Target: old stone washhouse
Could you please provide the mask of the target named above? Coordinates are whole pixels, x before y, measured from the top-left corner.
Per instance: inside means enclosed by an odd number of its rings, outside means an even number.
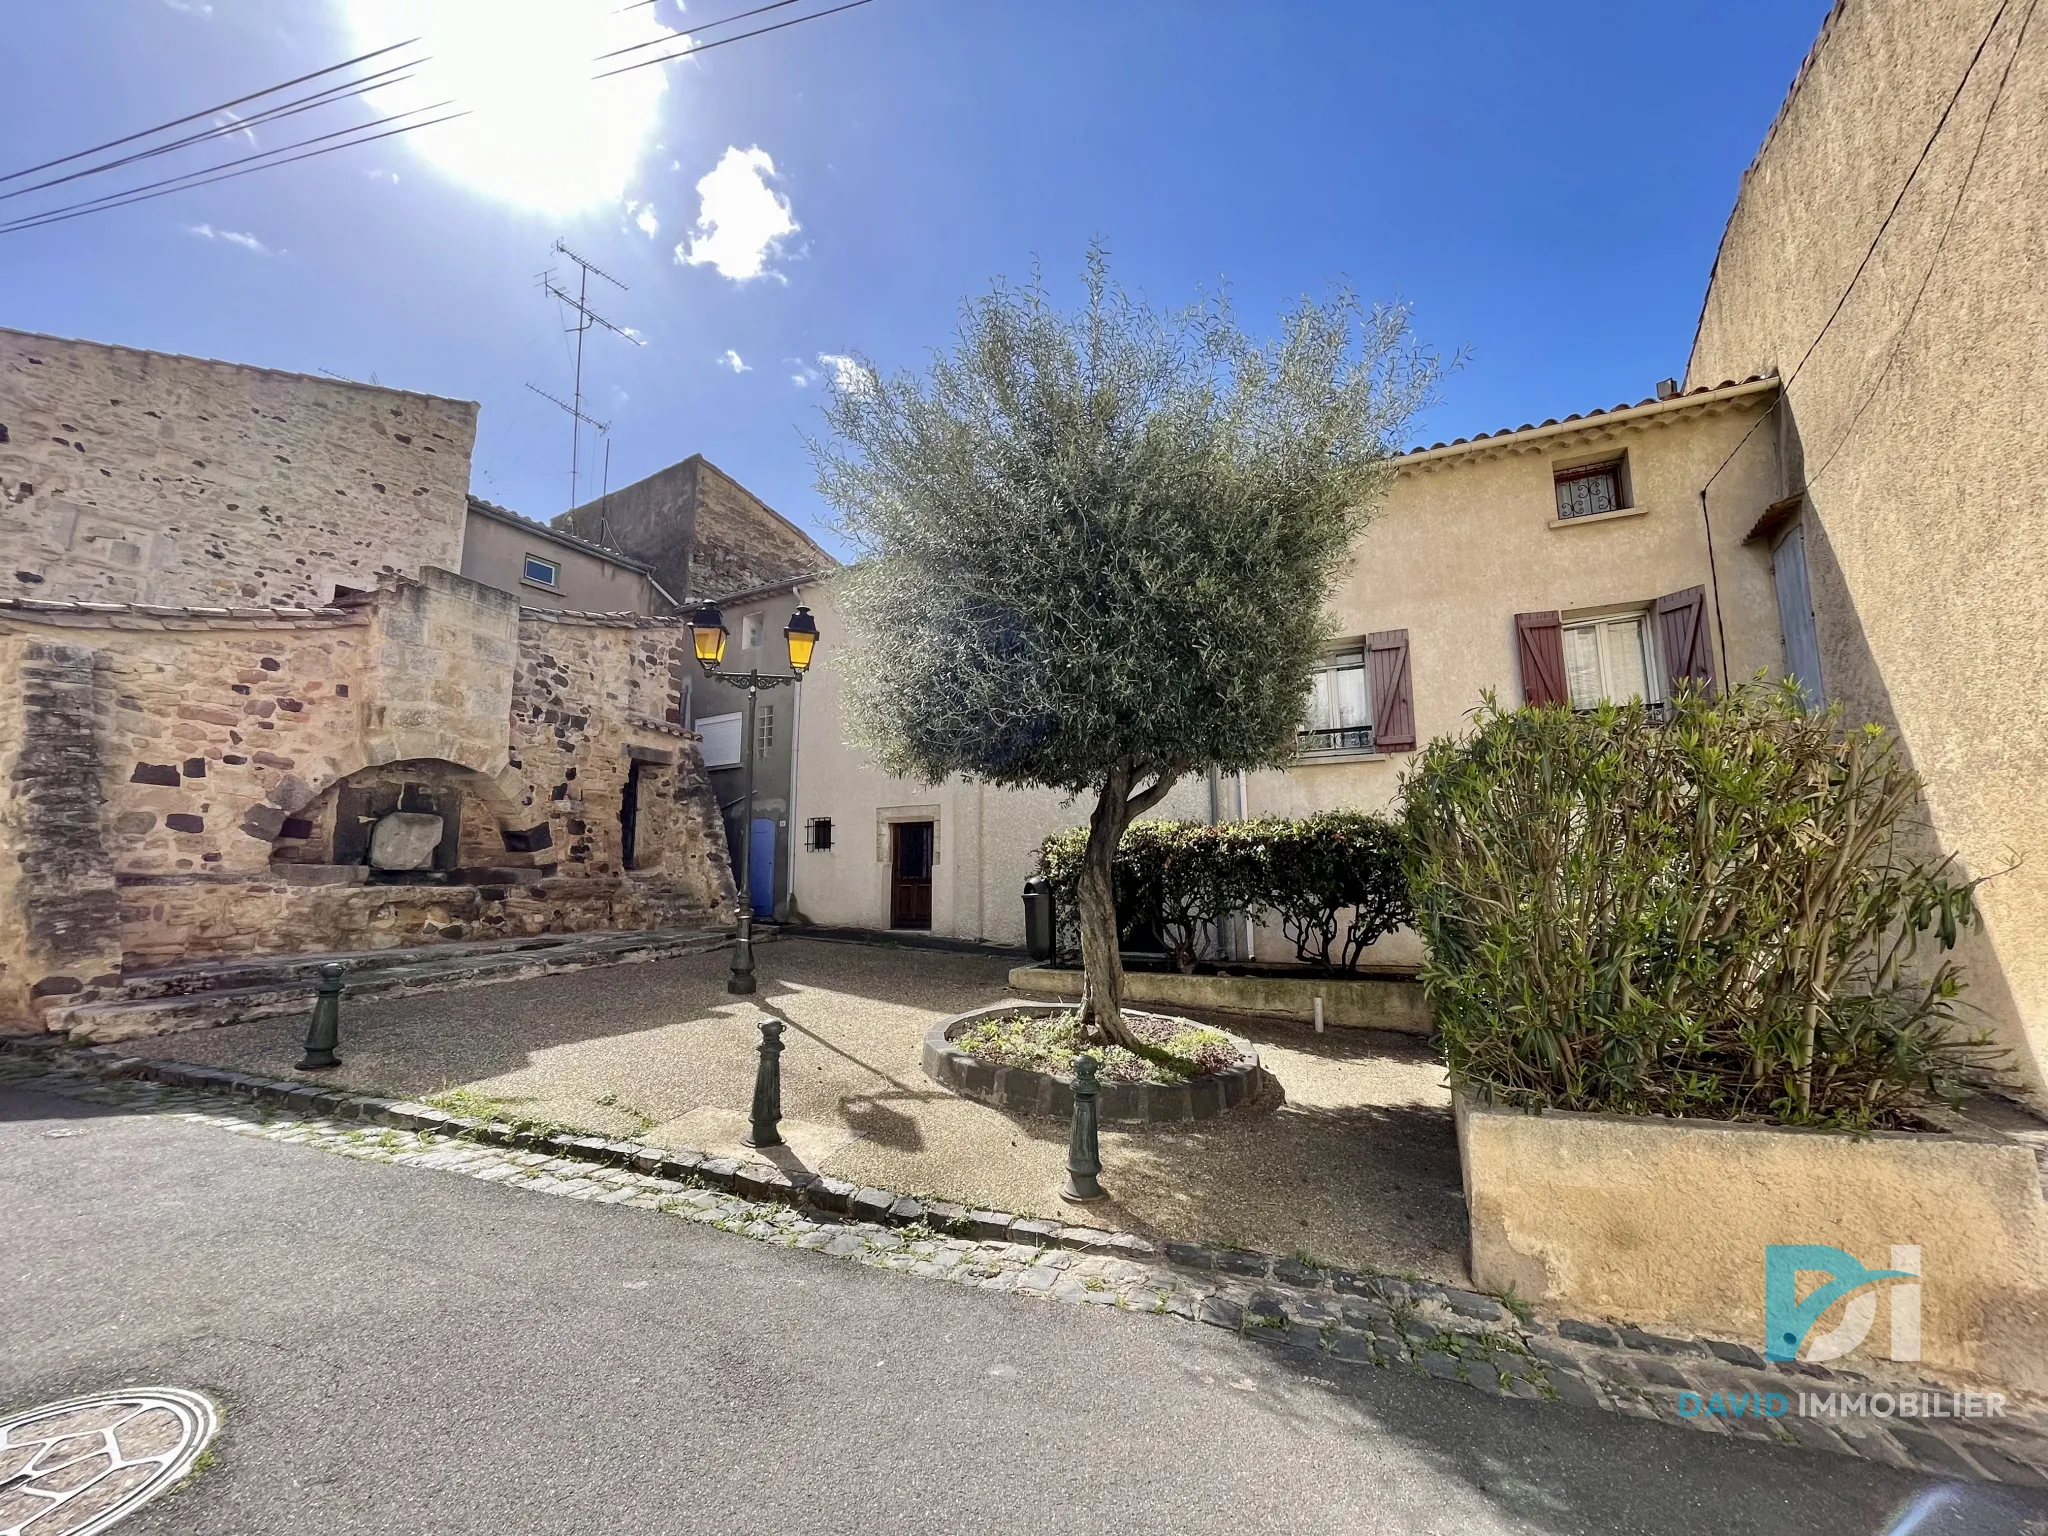
[[[0,330],[0,866],[0,1029],[69,1027],[90,1037],[93,1008],[119,1005],[168,966],[624,930],[714,930],[728,921],[733,890],[716,803],[680,711],[688,635],[675,617],[526,608],[514,594],[459,576],[475,406],[387,389]]]

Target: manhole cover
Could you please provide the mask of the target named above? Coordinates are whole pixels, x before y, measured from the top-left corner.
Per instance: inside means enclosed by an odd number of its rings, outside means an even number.
[[[0,1536],[84,1536],[103,1531],[185,1476],[217,1428],[217,1413],[206,1397],[177,1388],[154,1387],[93,1395],[47,1405],[0,1420]]]

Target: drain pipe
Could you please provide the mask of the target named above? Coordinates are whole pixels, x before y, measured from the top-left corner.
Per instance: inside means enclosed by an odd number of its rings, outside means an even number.
[[[1249,819],[1247,778],[1243,769],[1236,771],[1237,820],[1242,821]],[[1248,910],[1243,914],[1244,928],[1244,961],[1251,962],[1255,957],[1255,931],[1252,913]]]

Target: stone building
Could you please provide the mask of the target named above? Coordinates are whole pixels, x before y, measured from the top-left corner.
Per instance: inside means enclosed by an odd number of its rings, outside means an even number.
[[[477,405],[352,382],[0,329],[0,591],[22,596],[174,605],[321,605],[425,566],[460,568]]]
[[[735,895],[717,803],[685,715],[684,689],[695,675],[685,631],[645,564],[467,497],[475,405],[334,380],[0,330],[0,854],[0,1028],[40,1024],[99,1039],[163,1025],[158,995],[242,975],[262,958],[464,945],[463,953],[565,934],[720,934]],[[559,580],[532,590],[480,540],[478,581],[459,574],[479,522],[501,530],[514,557],[536,545]],[[564,605],[597,596],[619,612],[589,613]]]
[[[526,605],[585,612],[663,614],[678,610],[647,564],[550,525],[526,517],[472,495],[468,498],[460,574],[515,595]]]

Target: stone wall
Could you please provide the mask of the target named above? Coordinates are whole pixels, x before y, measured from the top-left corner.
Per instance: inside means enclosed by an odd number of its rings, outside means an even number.
[[[29,597],[179,605],[320,604],[338,589],[373,590],[383,576],[460,565],[476,405],[343,381],[0,329],[0,591]]]
[[[722,596],[829,570],[838,563],[818,544],[702,456],[695,455],[552,520],[555,528],[613,549],[650,566],[661,585],[680,600]]]
[[[733,891],[717,815],[695,742],[675,719],[685,637],[675,621],[599,621],[526,609],[490,588],[433,569],[349,608],[212,612],[0,601],[0,764],[10,791],[0,810],[0,899],[0,1020],[20,1019],[42,995],[81,1001],[113,993],[123,972],[197,958],[376,948],[429,941],[721,922]],[[453,816],[452,842],[430,876],[385,875],[363,863],[365,809],[398,807],[409,793]],[[624,868],[622,806],[629,782],[635,791],[638,856]]]

